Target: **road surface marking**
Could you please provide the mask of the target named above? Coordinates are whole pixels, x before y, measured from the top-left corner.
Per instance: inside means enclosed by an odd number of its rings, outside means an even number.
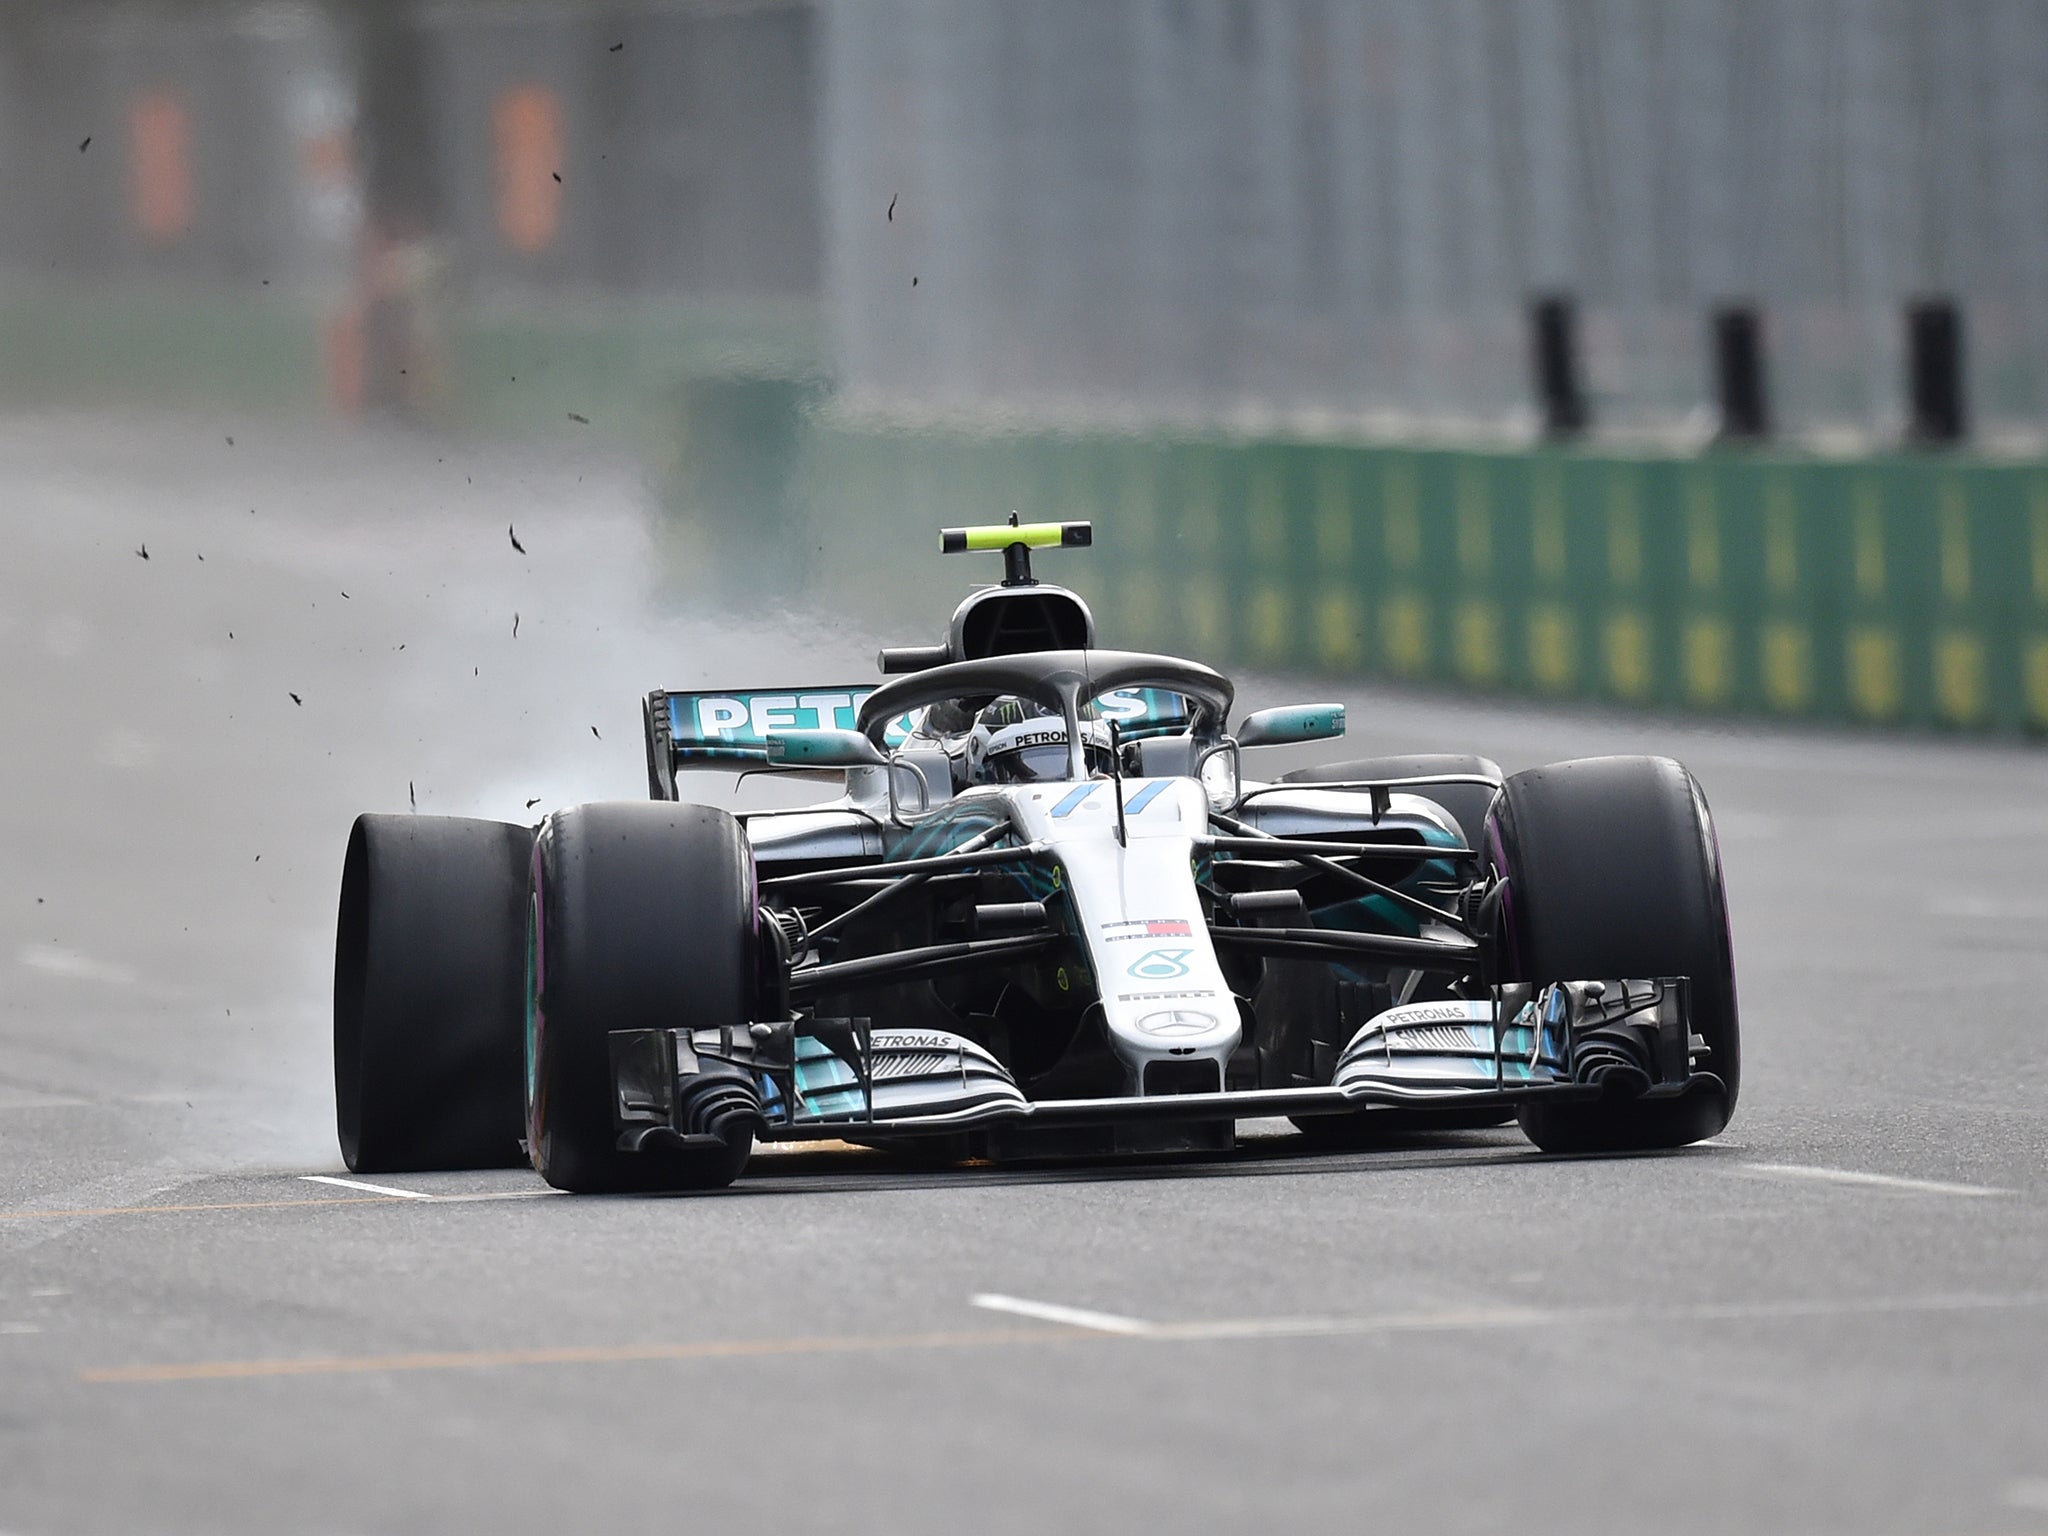
[[[222,1211],[337,1206],[347,1204],[397,1203],[399,1196],[379,1195],[237,1202],[224,1202],[74,1209],[33,1210],[0,1212],[0,1221],[17,1220],[102,1217]]]
[[[976,1296],[973,1303],[1059,1325],[1026,1329],[685,1342],[157,1363],[87,1369],[78,1378],[90,1384],[148,1384],[556,1365],[601,1365],[851,1352],[880,1352],[1127,1339],[1152,1343],[1274,1340],[1418,1333],[1475,1333],[1517,1328],[1610,1327],[1616,1322],[1756,1321],[1914,1312],[1963,1312],[2048,1306],[2048,1291],[2005,1296],[1959,1294],[1916,1297],[1834,1298],[1695,1304],[1658,1308],[1543,1309],[1475,1307],[1344,1317],[1311,1317],[1159,1323],[995,1295]]]
[[[971,1304],[979,1308],[1033,1318],[1070,1327],[1117,1335],[1148,1336],[1157,1332],[1157,1325],[1133,1318],[994,1293],[982,1293],[971,1297]]]
[[[84,1371],[79,1379],[94,1384],[129,1384],[469,1369],[538,1365],[637,1363],[861,1351],[936,1349],[1033,1342],[1082,1336],[1034,1329],[892,1335],[806,1337],[635,1345],[437,1352],[374,1356],[342,1356],[219,1361],[121,1367]]]
[[[299,1176],[302,1181],[319,1183],[403,1198],[422,1200],[433,1200],[435,1196],[428,1193],[333,1176],[306,1175]]]
[[[434,1203],[478,1203],[517,1200],[551,1198],[565,1193],[552,1188],[522,1190],[435,1195],[430,1197]]]
[[[1479,1307],[1385,1314],[1353,1318],[1313,1317],[1227,1320],[1153,1326],[1146,1337],[1175,1341],[1217,1341],[1299,1337],[1332,1337],[1420,1331],[1471,1331],[1551,1325],[1571,1320],[1571,1314],[1528,1308],[1506,1307],[1495,1308]]]
[[[416,1191],[384,1190],[380,1187],[338,1179],[318,1179],[316,1175],[299,1177],[354,1189],[381,1191],[375,1194],[297,1199],[146,1205],[119,1207],[0,1211],[0,1221],[17,1220],[106,1217],[224,1211],[300,1208],[427,1201],[433,1203],[477,1203],[552,1197],[558,1192],[551,1189],[487,1192],[471,1194],[426,1195]]]
[[[1675,1321],[1760,1321],[1847,1317],[1904,1313],[1930,1313],[2025,1309],[2048,1305],[2048,1291],[2002,1295],[1963,1293],[1900,1297],[1853,1297],[1690,1304],[1664,1309],[1651,1308],[1632,1311],[1623,1315]]]
[[[2007,1189],[1810,1166],[1767,1163],[1747,1163],[1738,1166],[1745,1171],[1771,1177],[1796,1178],[1825,1182],[1896,1189],[1910,1192],[1968,1197],[1987,1197],[2013,1194]]]

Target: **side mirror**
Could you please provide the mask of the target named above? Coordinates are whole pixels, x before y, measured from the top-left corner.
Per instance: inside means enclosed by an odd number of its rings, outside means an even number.
[[[888,759],[864,734],[852,730],[833,729],[768,733],[764,740],[765,758],[771,765],[795,767],[844,768],[887,765]]]
[[[1345,732],[1345,706],[1339,702],[1307,705],[1281,706],[1258,711],[1246,717],[1238,726],[1234,736],[1241,747],[1302,743],[1342,736]]]
[[[1242,799],[1241,773],[1238,742],[1226,737],[1222,742],[1203,752],[1195,773],[1203,787],[1212,810],[1227,813],[1235,810]]]

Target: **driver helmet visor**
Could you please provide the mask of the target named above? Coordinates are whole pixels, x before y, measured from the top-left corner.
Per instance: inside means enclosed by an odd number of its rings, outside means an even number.
[[[1055,742],[1025,746],[992,754],[989,766],[998,782],[1038,782],[1066,779],[1069,771],[1068,743],[1063,739]]]

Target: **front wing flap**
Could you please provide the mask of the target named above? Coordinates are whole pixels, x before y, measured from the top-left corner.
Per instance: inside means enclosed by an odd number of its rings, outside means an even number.
[[[1068,1126],[1333,1114],[1417,1104],[1510,1105],[1528,1099],[1663,1098],[1715,1085],[1710,1072],[1694,1070],[1701,1043],[1690,1027],[1689,986],[1684,977],[1500,985],[1487,998],[1401,1005],[1366,1021],[1341,1052],[1329,1086],[1030,1101],[992,1054],[966,1038],[938,1031],[876,1029],[865,1018],[813,1026],[819,1033],[800,1033],[790,1023],[756,1024],[744,1030],[642,1030],[611,1033],[616,1122],[621,1149],[710,1143],[731,1115],[743,1115],[766,1141],[944,1134],[1001,1123]]]

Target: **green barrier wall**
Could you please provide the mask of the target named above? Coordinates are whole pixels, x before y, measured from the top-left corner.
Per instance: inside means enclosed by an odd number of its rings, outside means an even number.
[[[2007,731],[2048,731],[2048,468],[1929,456],[1840,463],[1717,453],[1684,460],[1557,451],[1510,453],[1259,442],[893,432],[819,423],[807,435],[800,481],[826,547],[866,550],[878,573],[904,552],[934,546],[939,525],[998,520],[1014,507],[1030,519],[1095,518],[1097,549],[1043,571],[1090,596],[1106,640],[1222,662],[1689,710]],[[959,569],[950,588],[993,571]]]

